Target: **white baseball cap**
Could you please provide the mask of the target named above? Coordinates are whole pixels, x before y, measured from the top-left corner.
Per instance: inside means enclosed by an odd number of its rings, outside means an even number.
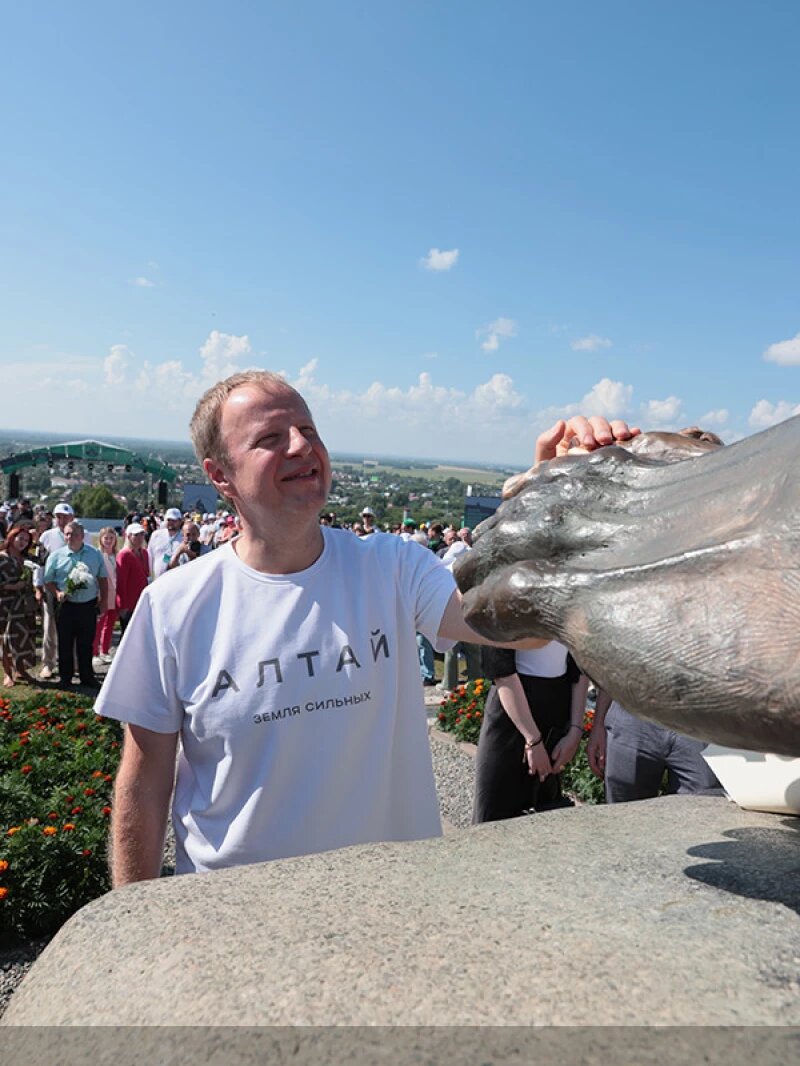
[[[141,524],[135,522],[128,525],[125,530],[126,535],[131,535],[131,536],[147,532]]]
[[[62,514],[70,516],[74,516],[74,511],[71,505],[61,502],[56,505],[53,510],[53,515]]]
[[[365,517],[365,515],[374,517],[374,511],[368,507],[364,507],[360,514]]]
[[[165,520],[175,520],[179,521],[182,520],[183,516],[179,509],[174,507],[167,509],[164,516]]]

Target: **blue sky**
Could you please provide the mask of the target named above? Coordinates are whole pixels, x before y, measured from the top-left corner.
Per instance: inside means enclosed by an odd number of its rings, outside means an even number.
[[[575,410],[623,417],[652,429],[702,422],[730,442],[800,410],[800,79],[797,60],[800,4],[788,2],[412,2],[141,2],[135,5],[38,3],[5,7],[0,186],[0,372],[3,425],[113,439],[115,435],[184,439],[193,405],[206,386],[231,369],[258,365],[282,371],[305,392],[330,448],[337,450],[527,463],[539,430]]]

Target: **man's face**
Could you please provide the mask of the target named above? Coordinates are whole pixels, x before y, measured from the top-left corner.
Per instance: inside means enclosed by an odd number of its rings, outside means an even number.
[[[457,539],[457,535],[455,531],[449,528],[444,534],[444,543],[448,546],[452,545],[455,541]]]
[[[67,546],[73,551],[78,551],[82,547],[84,539],[84,532],[82,528],[76,525],[70,524],[65,525],[64,534]]]
[[[198,540],[200,533],[199,527],[195,522],[188,521],[183,524],[183,540],[187,543]]]
[[[331,469],[327,450],[318,435],[311,415],[300,397],[289,391],[266,391],[255,386],[243,386],[233,391],[222,408],[221,432],[230,460],[223,465],[207,459],[204,466],[212,481],[221,491],[236,501],[238,511],[246,521],[258,528],[267,520],[293,515],[316,516],[326,501],[331,481]]]
[[[65,527],[69,524],[71,520],[71,516],[67,514],[63,513],[57,513],[55,516],[57,527],[63,532],[65,532]]]
[[[181,528],[181,520],[177,519],[169,518],[166,521],[166,526],[170,534],[173,535]]]

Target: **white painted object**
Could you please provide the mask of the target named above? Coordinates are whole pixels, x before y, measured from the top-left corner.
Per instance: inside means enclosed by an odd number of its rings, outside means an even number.
[[[778,813],[800,814],[800,759],[773,754],[768,754],[710,744],[702,753],[704,758],[731,799],[744,809]]]

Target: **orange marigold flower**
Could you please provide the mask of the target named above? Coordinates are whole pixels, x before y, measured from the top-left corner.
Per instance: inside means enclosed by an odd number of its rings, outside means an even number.
[[[55,728],[60,731],[61,731],[65,728],[64,724],[59,722],[60,723],[56,723]]]
[[[103,772],[99,770],[95,770],[92,774],[91,776],[94,778],[99,778],[103,777]]]
[[[0,901],[4,900],[9,894],[9,890],[5,887],[0,887]]]
[[[57,832],[56,827],[52,826],[45,826],[42,831],[43,835],[48,836],[54,836]]]
[[[65,823],[61,829],[66,832],[75,830],[75,825],[72,823]]]
[[[9,869],[9,865],[8,860],[0,859],[0,873],[4,872]]]
[[[29,774],[33,770],[33,766],[29,764],[21,766],[21,772],[25,775]]]
[[[21,827],[17,826],[11,826],[7,831],[7,836],[12,836],[19,832]]]

